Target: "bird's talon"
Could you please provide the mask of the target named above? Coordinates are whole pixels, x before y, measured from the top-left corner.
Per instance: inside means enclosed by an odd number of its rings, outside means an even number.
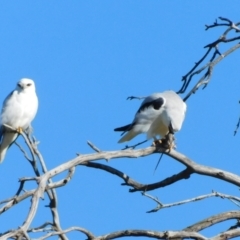
[[[156,146],[158,146],[168,149],[170,152],[171,150],[176,148],[176,146],[174,142],[175,138],[173,134],[169,134],[167,135],[166,136],[166,137],[162,139],[156,140],[153,141],[152,146],[158,147]]]
[[[159,140],[154,140],[152,144],[152,146],[162,145],[161,144],[163,143],[163,139],[157,139]]]

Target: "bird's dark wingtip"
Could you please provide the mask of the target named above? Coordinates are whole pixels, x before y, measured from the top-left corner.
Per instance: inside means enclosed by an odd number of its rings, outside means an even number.
[[[122,132],[123,131],[124,132],[129,130],[131,126],[131,124],[130,124],[120,127],[114,129],[114,131],[118,131]]]

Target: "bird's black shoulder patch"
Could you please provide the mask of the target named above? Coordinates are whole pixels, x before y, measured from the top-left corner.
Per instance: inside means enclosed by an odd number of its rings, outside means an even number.
[[[162,107],[164,103],[164,99],[161,97],[159,98],[158,98],[152,101],[144,103],[138,110],[138,113],[146,109],[147,107],[148,109],[151,105],[155,110],[158,110]]]

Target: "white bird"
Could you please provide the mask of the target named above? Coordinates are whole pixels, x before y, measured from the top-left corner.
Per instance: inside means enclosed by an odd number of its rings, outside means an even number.
[[[34,81],[30,79],[24,78],[18,82],[16,87],[14,91],[9,94],[4,101],[0,118],[0,164],[4,160],[7,150],[16,139],[21,132],[31,127],[31,123],[35,116],[37,112],[38,106],[38,99],[36,94]],[[6,127],[9,126],[14,129]],[[12,130],[15,129],[16,131]]]
[[[130,140],[136,136],[141,133],[147,133],[147,139],[154,138],[154,141],[158,141],[157,136],[159,135],[163,138],[170,133],[173,134],[181,129],[185,117],[186,109],[186,105],[184,101],[173,91],[166,91],[161,93],[155,93],[145,98],[137,112],[134,119],[132,123],[125,126],[114,129],[114,131],[123,131],[122,134],[126,133],[118,142],[120,143],[125,142]]]

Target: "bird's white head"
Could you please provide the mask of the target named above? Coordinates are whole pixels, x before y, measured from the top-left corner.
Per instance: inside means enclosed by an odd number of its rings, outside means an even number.
[[[17,84],[16,90],[17,89],[19,91],[30,91],[35,92],[35,84],[33,80],[26,78],[22,78]]]

